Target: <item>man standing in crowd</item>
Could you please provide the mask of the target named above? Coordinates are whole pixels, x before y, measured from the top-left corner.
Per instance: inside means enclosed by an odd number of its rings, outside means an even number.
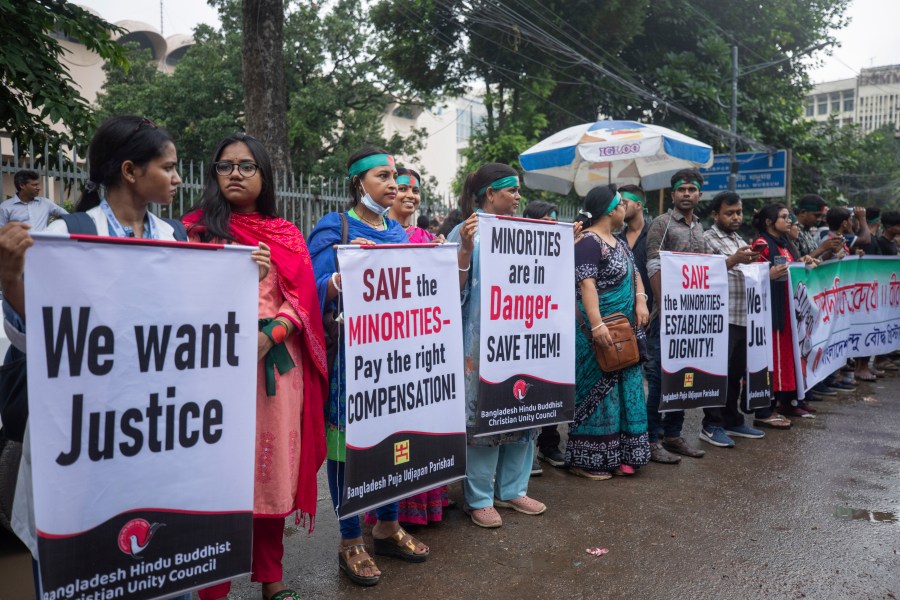
[[[652,311],[654,298],[650,284],[650,280],[647,270],[647,236],[650,226],[650,221],[645,218],[646,211],[645,207],[646,201],[642,188],[636,185],[627,185],[617,188],[626,207],[625,222],[625,229],[616,236],[625,242],[632,251],[645,291],[648,295],[647,302],[647,309]]]
[[[668,212],[653,220],[647,234],[647,269],[654,298],[661,298],[660,251],[696,253],[706,253],[706,247],[703,235],[703,227],[694,211],[700,199],[703,178],[697,169],[685,169],[677,172],[671,177],[672,198],[673,206]],[[667,464],[676,464],[682,459],[674,454],[697,458],[705,456],[705,451],[692,447],[682,436],[684,411],[670,411],[663,415],[659,410],[661,398],[661,361],[659,304],[654,303],[650,317],[648,336],[648,347],[650,358],[645,365],[645,375],[648,381],[647,413],[648,417],[648,433],[651,450],[651,461]],[[714,418],[713,413],[706,408],[704,412]]]
[[[716,194],[711,204],[712,227],[703,233],[708,253],[726,255],[726,266],[728,270],[729,304],[728,382],[725,408],[706,408],[700,439],[715,446],[726,447],[735,446],[731,436],[758,439],[765,436],[763,431],[747,426],[739,407],[743,379],[746,371],[746,344],[747,308],[745,284],[743,274],[736,268],[738,264],[746,264],[756,259],[758,255],[754,253],[737,232],[741,226],[743,218],[741,197],[734,192],[727,191]]]
[[[16,195],[0,204],[0,227],[12,221],[30,223],[32,232],[43,231],[48,226],[50,217],[57,218],[67,214],[67,211],[47,198],[38,195],[41,191],[41,185],[38,173],[30,170],[20,170],[14,174],[14,183],[16,190]]]

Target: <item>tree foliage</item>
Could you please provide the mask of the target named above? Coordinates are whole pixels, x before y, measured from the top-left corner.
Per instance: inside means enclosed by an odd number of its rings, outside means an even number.
[[[69,72],[60,60],[65,52],[58,39],[62,36],[81,43],[108,62],[121,65],[125,59],[122,48],[112,40],[111,34],[119,31],[116,27],[78,6],[62,0],[0,0],[0,37],[4,41],[0,50],[0,78],[4,82],[0,89],[0,127],[25,144],[33,143],[37,152],[42,154],[45,141],[53,154],[64,144],[85,142],[94,126],[93,115],[87,102],[81,96]],[[63,134],[52,128],[62,124],[69,132]]]

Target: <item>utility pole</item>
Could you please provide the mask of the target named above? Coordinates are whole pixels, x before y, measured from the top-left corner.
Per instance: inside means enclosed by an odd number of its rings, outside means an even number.
[[[737,45],[732,45],[732,90],[731,113],[731,128],[730,151],[730,170],[728,182],[728,188],[731,192],[736,190],[736,184],[738,169],[738,164],[736,158],[737,116],[738,107],[737,103],[738,81],[738,49]]]

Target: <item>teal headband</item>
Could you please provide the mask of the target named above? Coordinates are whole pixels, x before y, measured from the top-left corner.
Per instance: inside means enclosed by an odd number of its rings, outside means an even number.
[[[677,190],[677,188],[686,183],[694,184],[698,189],[698,190],[702,190],[702,187],[700,183],[696,181],[691,181],[677,180],[672,187],[672,191]]]
[[[606,210],[603,214],[603,216],[610,214],[620,203],[622,199],[622,195],[617,192],[610,204]]]
[[[519,178],[515,175],[511,175],[497,180],[482,188],[478,191],[477,196],[481,197],[485,194],[488,187],[497,190],[519,186]]]
[[[401,185],[418,186],[419,183],[415,176],[405,175],[397,177],[396,181],[397,185]]]
[[[361,158],[350,165],[348,169],[348,175],[351,178],[371,169],[380,166],[389,166],[395,169],[395,162],[393,156],[386,154],[376,154]]]
[[[620,192],[621,196],[631,201],[638,202],[643,206],[646,204],[646,200],[638,195],[634,193],[627,191],[623,191],[625,192]]]
[[[881,223],[881,216],[870,219],[868,219],[867,223],[877,224]]]

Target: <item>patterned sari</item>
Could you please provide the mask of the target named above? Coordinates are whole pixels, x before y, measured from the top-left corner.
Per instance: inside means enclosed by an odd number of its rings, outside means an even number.
[[[638,364],[614,373],[605,373],[599,368],[588,340],[579,327],[576,333],[576,401],[574,421],[570,426],[565,454],[567,465],[593,471],[611,471],[623,464],[634,466],[648,464],[650,455],[642,369]],[[593,278],[598,293],[600,314],[605,316],[617,312],[624,313],[634,324],[635,314],[634,262],[626,243],[618,242],[614,248],[591,232],[587,232],[584,239],[576,245],[575,260],[577,308],[587,318],[581,298],[580,281]]]

